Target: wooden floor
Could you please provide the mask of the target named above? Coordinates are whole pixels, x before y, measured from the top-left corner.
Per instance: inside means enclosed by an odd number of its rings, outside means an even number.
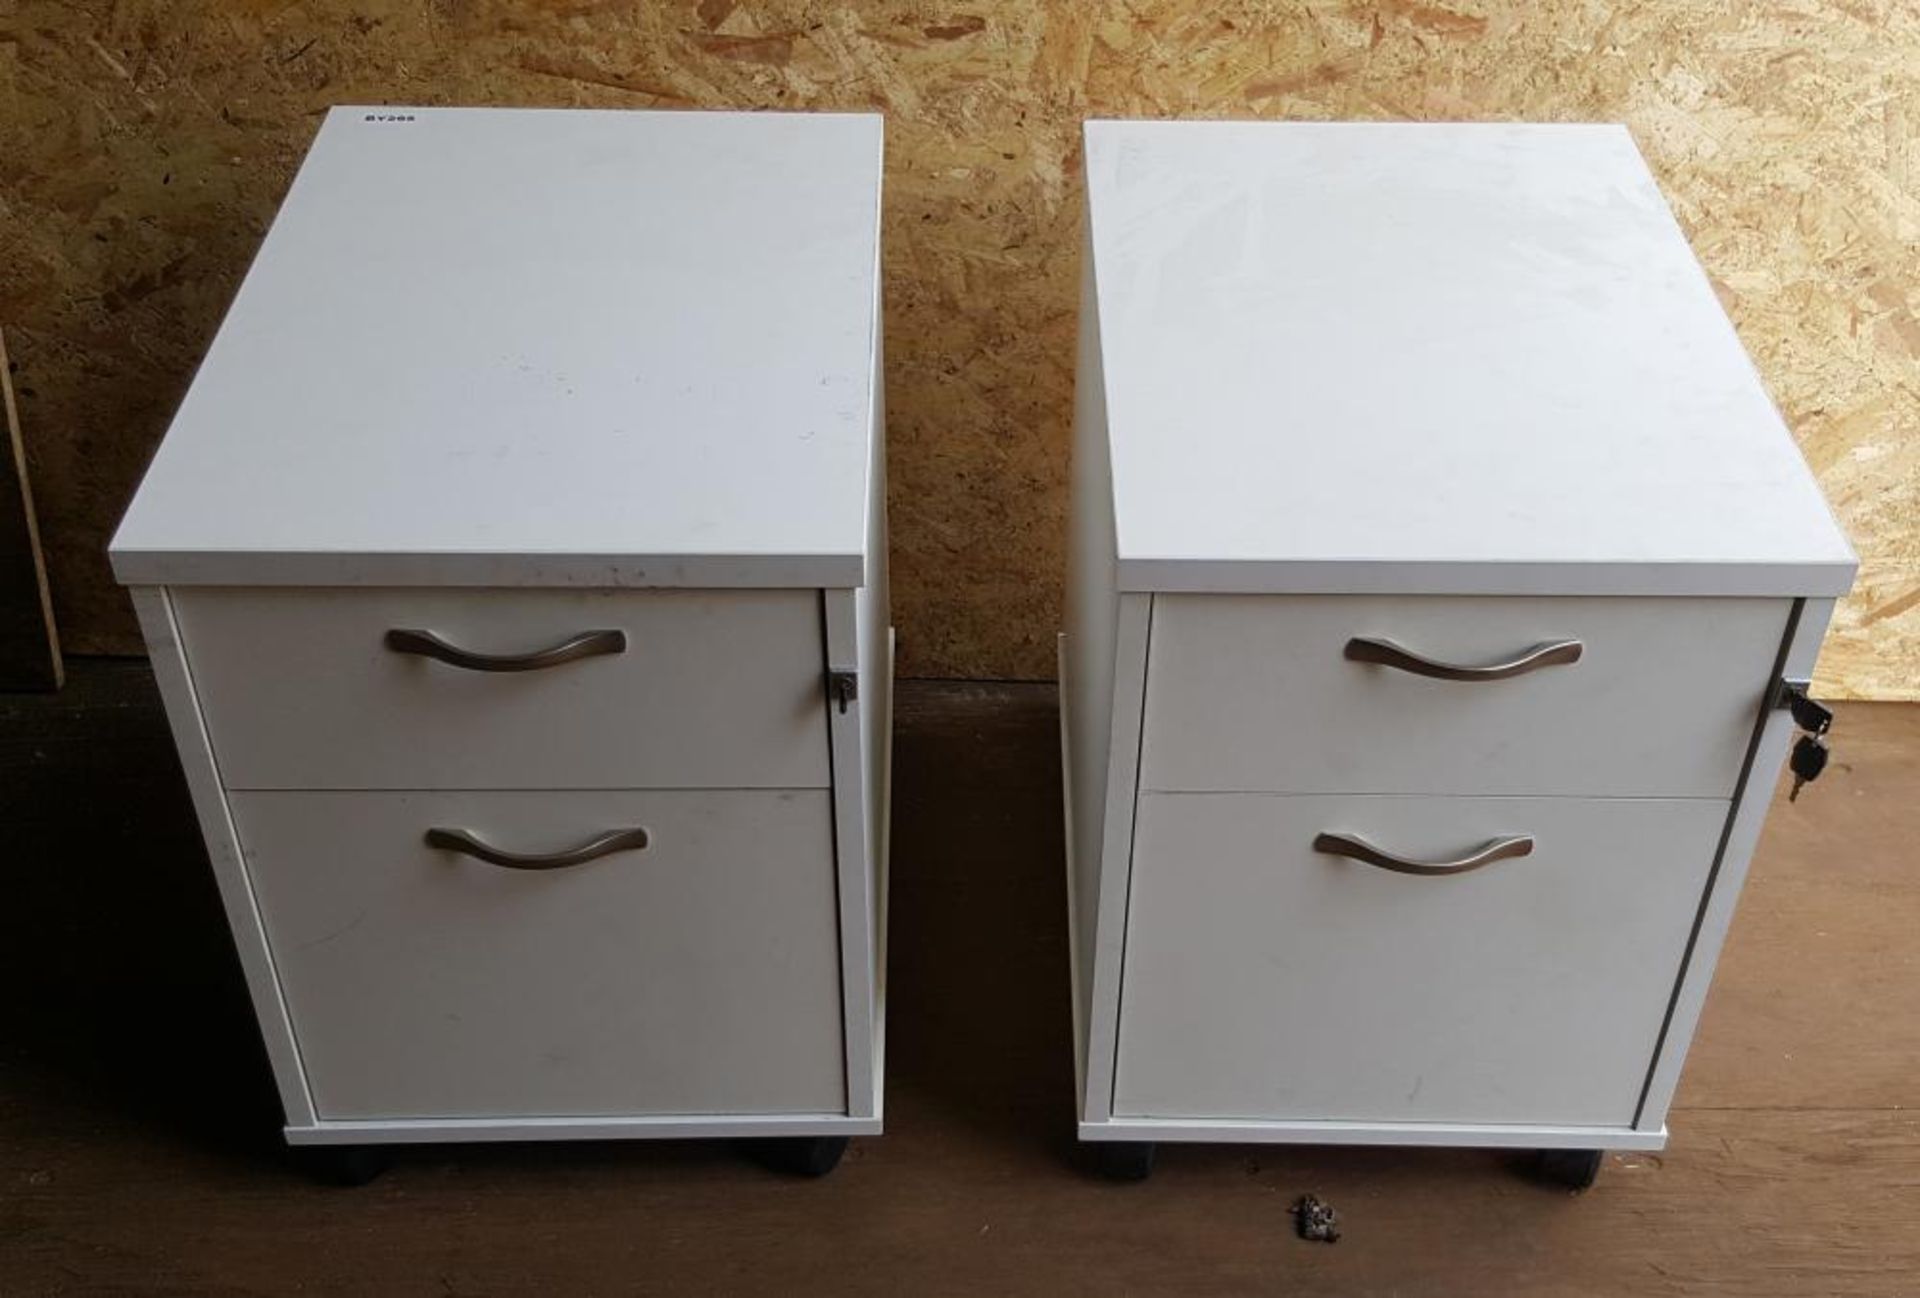
[[[819,1183],[775,1179],[721,1143],[412,1150],[386,1177],[361,1190],[318,1188],[290,1172],[277,1151],[273,1095],[156,699],[143,665],[80,661],[60,697],[0,697],[0,777],[8,823],[0,913],[0,965],[9,992],[0,1040],[0,1294],[135,1292],[161,1294],[1031,1293],[1920,1294],[1920,706],[1850,705],[1840,712],[1834,766],[1796,805],[1776,804],[1675,1113],[1667,1152],[1611,1158],[1596,1188],[1580,1198],[1526,1181],[1509,1154],[1473,1152],[1167,1146],[1151,1182],[1116,1186],[1087,1177],[1073,1157],[1056,721],[1048,686],[905,685],[898,714],[887,1136],[856,1143],[839,1172]],[[1341,1210],[1346,1236],[1331,1248],[1294,1239],[1286,1206],[1310,1190]]]

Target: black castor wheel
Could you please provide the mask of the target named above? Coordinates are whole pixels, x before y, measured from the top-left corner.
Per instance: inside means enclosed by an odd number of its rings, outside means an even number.
[[[390,1149],[383,1146],[303,1146],[295,1148],[294,1155],[297,1162],[312,1179],[327,1185],[354,1187],[366,1185],[388,1170],[394,1160]]]
[[[1097,1143],[1094,1147],[1095,1166],[1099,1174],[1106,1179],[1121,1182],[1137,1182],[1146,1180],[1153,1170],[1157,1148],[1155,1142],[1115,1141]]]
[[[752,1154],[761,1164],[773,1171],[790,1176],[817,1178],[825,1176],[837,1167],[850,1144],[847,1137],[801,1137],[766,1139],[753,1142]]]
[[[1545,1182],[1573,1191],[1584,1191],[1594,1184],[1602,1164],[1605,1151],[1580,1149],[1546,1149],[1538,1151],[1534,1169],[1536,1177]]]

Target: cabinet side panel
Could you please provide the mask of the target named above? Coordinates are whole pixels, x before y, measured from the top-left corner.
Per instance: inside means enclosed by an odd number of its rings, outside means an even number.
[[[1118,606],[1113,505],[1093,261],[1089,232],[1083,230],[1082,276],[1071,473],[1071,517],[1065,599],[1066,641],[1062,702],[1067,714],[1070,809],[1071,874],[1076,1044],[1084,1068],[1094,978],[1095,927],[1098,914],[1112,709]]]
[[[289,1128],[311,1127],[316,1117],[288,1013],[282,998],[275,969],[174,616],[169,592],[163,587],[132,587],[129,592],[140,624],[248,987]]]
[[[1117,591],[1116,536],[1096,268],[1088,238],[1083,266],[1073,465],[1073,525],[1070,537],[1064,696],[1069,754],[1071,879],[1076,1030],[1082,1122],[1103,1122],[1110,1114],[1142,712],[1153,596]]]
[[[872,940],[872,966],[874,1117],[881,1112],[884,1063],[887,898],[893,665],[893,633],[890,624],[890,602],[883,346],[876,299],[871,456],[869,468],[866,584],[854,592],[856,633],[861,657],[859,691],[863,704],[862,782],[867,802],[869,905]]]
[[[1109,743],[1103,768],[1105,795],[1088,813],[1098,848],[1097,866],[1086,876],[1089,912],[1079,918],[1078,943],[1086,949],[1091,979],[1083,1030],[1085,1042],[1082,1121],[1099,1122],[1110,1116],[1123,978],[1123,950],[1128,923],[1136,819],[1135,812],[1146,675],[1154,597],[1143,593],[1122,593],[1116,610],[1111,697],[1101,703],[1110,710]]]
[[[860,680],[854,696],[843,703],[823,693],[822,704],[827,710],[832,754],[834,823],[848,1112],[851,1117],[872,1117],[876,1098],[873,875],[870,862],[873,795],[868,780],[873,762],[866,750],[868,709],[876,705],[859,630],[855,589],[829,589],[822,592],[824,647],[829,672],[853,671]]]
[[[1662,1130],[1751,861],[1795,727],[1790,712],[1770,706],[1774,676],[1757,683],[1755,702],[1758,713],[1755,736],[1746,766],[1735,789],[1734,801],[1687,954],[1682,962],[1676,991],[1634,1125],[1642,1132]],[[1776,676],[1810,678],[1835,603],[1831,599],[1802,600],[1789,622]]]

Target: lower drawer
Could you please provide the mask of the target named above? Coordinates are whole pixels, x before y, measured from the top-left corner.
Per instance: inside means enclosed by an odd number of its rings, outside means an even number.
[[[1632,1123],[1727,812],[1727,803],[1705,800],[1144,794],[1140,797],[1126,934],[1114,1115],[1140,1117],[1624,1125]],[[1454,858],[1499,837],[1531,836],[1533,851],[1460,874],[1423,878],[1315,850],[1320,833],[1348,834],[1406,858]]]
[[[786,792],[260,792],[231,794],[232,808],[316,1111],[324,1119],[845,1112],[846,1102],[830,800],[826,791]],[[645,828],[648,845],[559,869],[511,869],[427,844],[425,832],[453,828],[510,853],[553,853],[618,829]]]

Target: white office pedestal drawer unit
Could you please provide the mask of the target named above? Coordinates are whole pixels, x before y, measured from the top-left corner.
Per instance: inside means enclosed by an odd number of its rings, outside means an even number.
[[[880,1131],[888,725],[891,697],[878,292],[881,121],[877,116],[336,108],[327,118],[112,546],[139,611],[296,1144],[324,1147],[343,1176],[372,1171],[370,1147],[398,1141],[760,1136],[777,1162],[822,1172],[852,1136]]]
[[[1554,1176],[1583,1184],[1607,1148],[1655,1148],[1794,722],[1783,680],[1805,677],[1856,562],[1626,131],[1612,126],[1089,123],[1088,221],[1078,374],[1068,626],[1061,653],[1080,1130],[1116,1175],[1145,1175],[1157,1140],[1533,1146]]]

